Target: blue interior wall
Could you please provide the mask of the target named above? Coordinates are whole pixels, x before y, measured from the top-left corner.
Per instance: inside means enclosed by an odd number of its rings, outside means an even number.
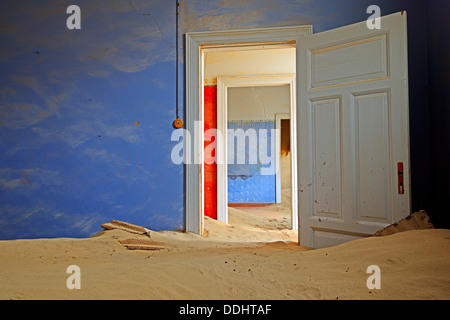
[[[275,127],[275,121],[236,121],[228,122],[228,130],[241,130],[244,132],[253,131],[257,140],[256,145],[251,145],[249,138],[246,138],[245,150],[238,150],[238,144],[236,138],[234,144],[233,159],[228,159],[228,202],[233,203],[275,203],[276,199],[276,178],[275,174],[268,174],[276,171],[269,168],[275,168],[275,156],[271,153],[272,147],[272,131]],[[245,164],[238,163],[238,154],[245,153]],[[251,159],[250,153],[256,154],[256,163],[250,163]],[[263,143],[266,148],[261,157],[260,150]],[[260,130],[264,130],[265,136],[260,135]]]
[[[21,1],[1,1],[0,7],[0,239],[48,237],[85,237],[101,230],[100,225],[112,219],[122,220],[156,229],[182,229],[184,225],[183,210],[183,167],[172,164],[170,138],[173,129],[170,125],[175,118],[175,2],[161,1]],[[81,9],[81,30],[70,30],[65,26],[68,15],[65,8],[76,3]]]
[[[445,40],[448,33],[448,2],[437,0],[348,0],[344,1],[326,0],[299,1],[295,0],[181,0],[180,8],[179,65],[176,65],[176,1],[114,0],[61,0],[2,0],[0,7],[0,239],[48,237],[86,237],[100,230],[99,225],[111,219],[124,220],[154,229],[182,229],[184,225],[184,177],[183,166],[172,164],[170,155],[173,145],[170,140],[177,96],[180,102],[180,116],[184,116],[183,100],[184,92],[183,35],[187,32],[312,24],[315,33],[366,20],[366,8],[373,3],[381,7],[382,16],[403,10],[408,12],[409,83],[411,148],[412,210],[425,209],[439,226],[448,226],[449,155],[448,104],[448,75],[448,45]],[[82,30],[68,30],[66,8],[73,3],[81,8]],[[180,72],[180,90],[175,91],[177,66]]]

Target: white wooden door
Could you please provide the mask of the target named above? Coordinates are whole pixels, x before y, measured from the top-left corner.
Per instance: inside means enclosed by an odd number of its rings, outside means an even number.
[[[299,204],[299,244],[317,248],[327,247],[369,235],[386,226],[405,217],[410,214],[409,163],[409,139],[406,12],[381,17],[381,29],[368,29],[366,21],[297,39],[298,158],[299,178],[298,194]]]

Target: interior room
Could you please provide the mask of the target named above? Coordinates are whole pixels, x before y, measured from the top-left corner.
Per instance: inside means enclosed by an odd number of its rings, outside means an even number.
[[[217,108],[221,108],[217,102],[217,79],[223,77],[241,77],[242,82],[226,89],[226,127],[228,132],[227,153],[227,205],[231,224],[234,219],[242,219],[246,217],[249,224],[261,223],[258,217],[264,218],[264,226],[269,229],[297,229],[292,224],[292,203],[290,134],[291,88],[286,84],[271,83],[270,77],[290,76],[295,80],[295,45],[289,44],[276,45],[237,47],[206,49],[204,53],[204,107],[205,131],[217,127]],[[217,220],[217,164],[205,164],[204,182],[205,186],[205,216]],[[265,77],[267,85],[253,86],[246,81],[247,77]],[[237,132],[244,133],[245,149],[240,148]],[[245,155],[243,164],[238,158],[242,153]],[[205,141],[205,147],[214,142]]]
[[[299,301],[277,303],[282,300],[450,300],[450,129],[450,58],[449,1],[435,0],[111,0],[105,1],[1,0],[0,13],[0,300],[143,300],[170,319],[188,315],[220,318],[225,315],[239,316],[264,309],[269,318],[280,319],[298,312]],[[401,308],[402,315],[414,308]],[[175,300],[167,304],[158,300]]]

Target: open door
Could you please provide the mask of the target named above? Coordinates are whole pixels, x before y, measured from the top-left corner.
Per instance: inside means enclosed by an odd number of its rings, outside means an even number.
[[[326,247],[373,234],[378,230],[410,214],[409,161],[409,127],[408,108],[406,11],[381,18],[381,28],[372,30],[367,27],[366,21],[297,39],[298,162],[299,174],[299,244],[317,248]]]

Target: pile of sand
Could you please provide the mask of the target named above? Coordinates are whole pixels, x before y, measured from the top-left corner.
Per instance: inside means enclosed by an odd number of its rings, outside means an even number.
[[[347,299],[450,299],[450,230],[435,229],[423,230],[412,230],[381,237],[372,237],[350,242],[334,247],[316,250],[297,245],[297,232],[282,228],[283,218],[275,218],[271,221],[231,208],[229,214],[230,225],[205,218],[205,236],[173,231],[150,232],[151,240],[163,244],[164,249],[151,251],[128,250],[118,241],[126,239],[150,239],[146,235],[127,232],[123,230],[105,230],[93,237],[85,239],[47,239],[0,241],[0,299]],[[81,273],[81,289],[69,290],[65,283],[69,276],[66,272],[68,265],[79,265]],[[369,275],[365,273],[369,265],[379,265],[381,272],[381,289],[367,289],[366,282]]]

